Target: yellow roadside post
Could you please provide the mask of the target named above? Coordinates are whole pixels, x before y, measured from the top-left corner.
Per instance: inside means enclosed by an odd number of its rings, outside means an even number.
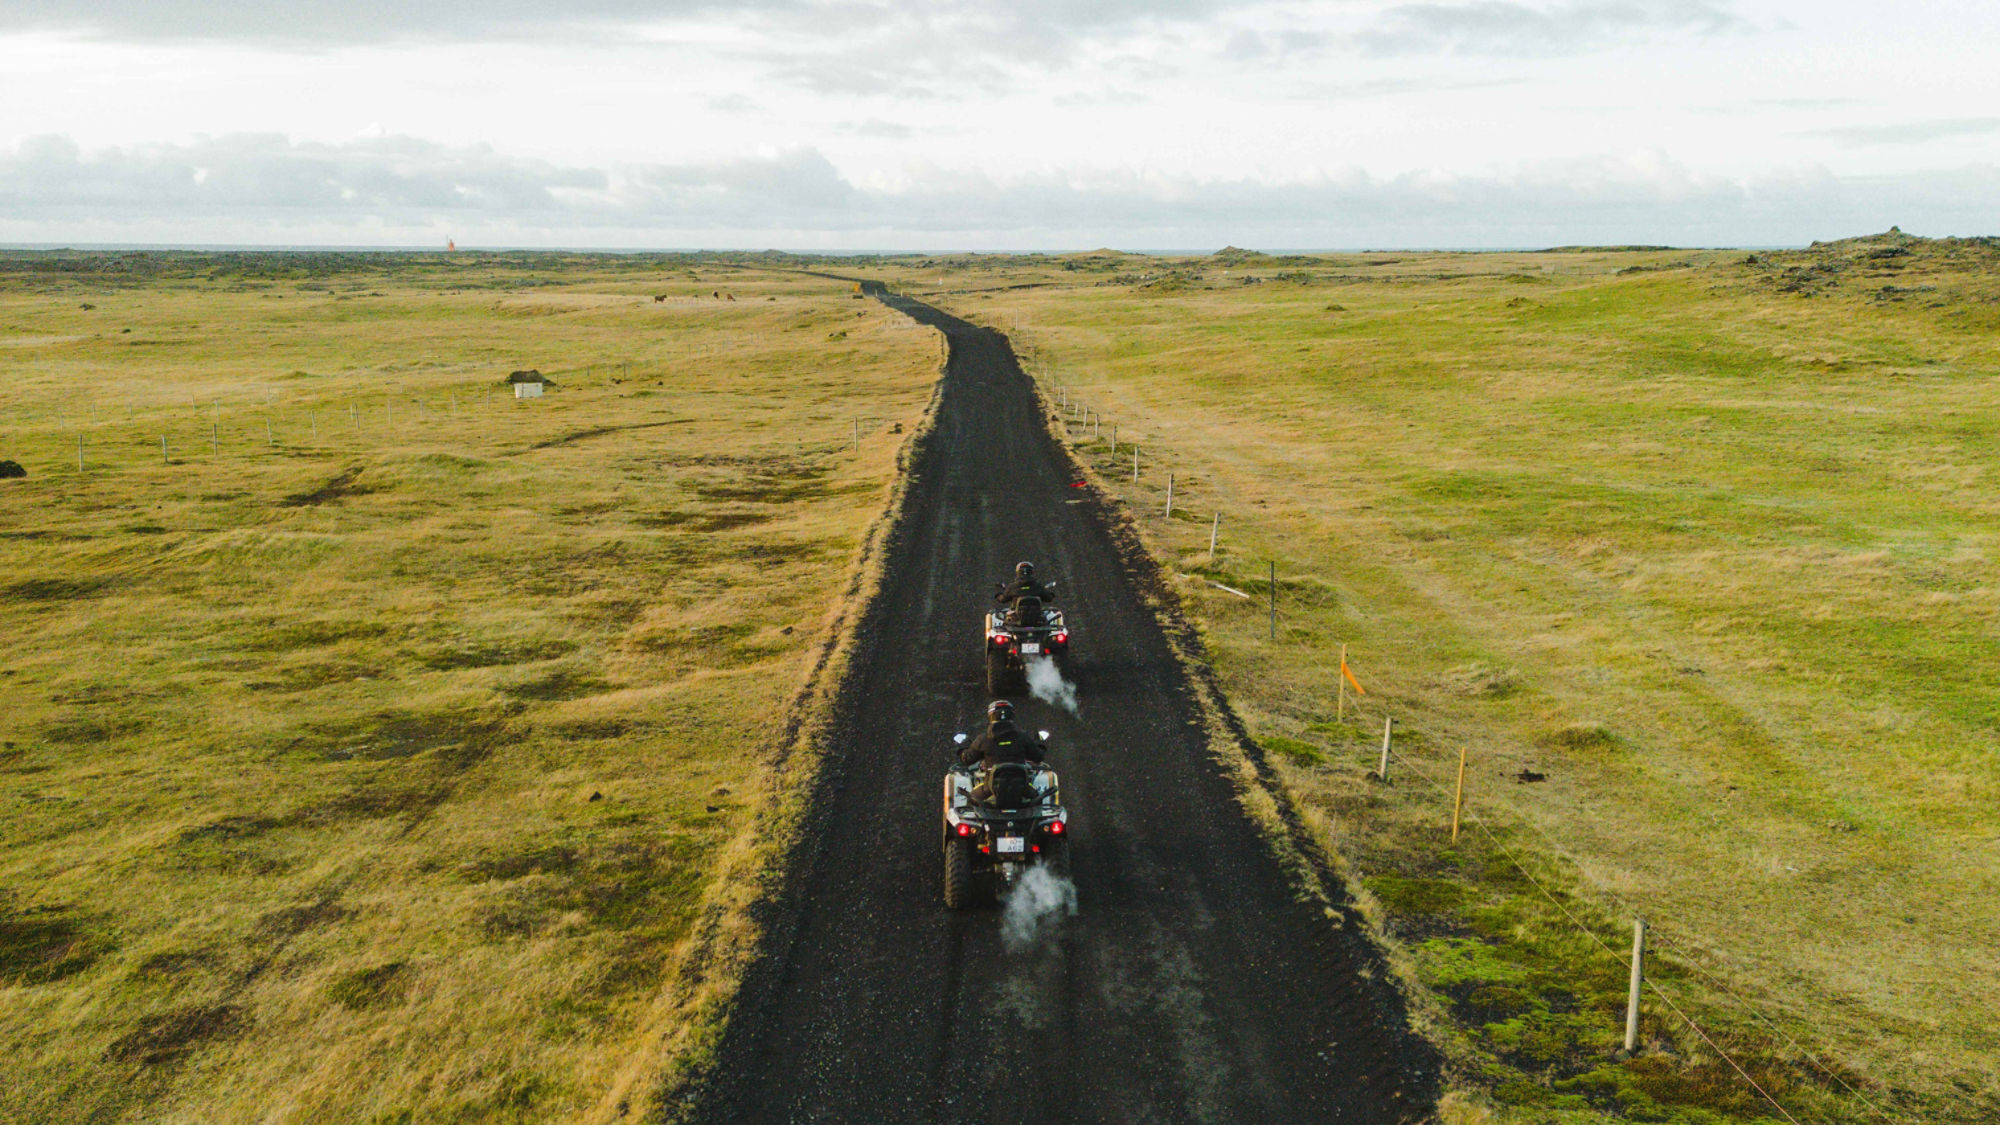
[[[1467,749],[1462,746],[1458,769],[1451,832],[1451,842],[1455,846],[1459,835],[1467,757]]]

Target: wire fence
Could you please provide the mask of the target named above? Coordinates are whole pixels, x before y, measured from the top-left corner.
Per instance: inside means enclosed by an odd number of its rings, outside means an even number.
[[[1658,933],[1661,946],[1656,955],[1671,956],[1674,966],[1692,971],[1706,985],[1792,1051],[1831,1086],[1837,1087],[1879,1122],[1900,1121],[1884,1104],[1849,1081],[1842,1071],[1805,1046],[1779,1022],[1701,965],[1692,945]],[[1800,1125],[1795,1114],[1698,1020],[1672,990],[1647,973],[1642,985],[1786,1122]],[[1500,838],[1486,817],[1467,809],[1464,818],[1541,896],[1610,960],[1623,965],[1629,960],[1532,871],[1517,852]],[[1067,437],[1080,441],[1101,441],[1107,425],[1114,443],[1119,441],[1118,424],[1081,400],[1071,387],[1055,378],[1048,362],[1042,362],[1037,375],[1049,383],[1049,397]],[[1449,800],[1455,800],[1452,789],[1425,770],[1419,762],[1385,744],[1385,763],[1393,760]],[[1579,859],[1529,819],[1516,819],[1547,850],[1580,870],[1585,868]],[[1646,916],[1609,887],[1592,888],[1630,917]],[[1222,519],[1218,509],[1210,526],[1209,560],[1213,560]],[[1126,441],[1134,450],[1133,484],[1139,483],[1138,440]],[[1246,599],[1251,594],[1210,581],[1209,585]],[[1275,635],[1276,585],[1274,569],[1272,597]],[[1171,480],[1170,470],[1155,469],[1164,479]],[[1171,498],[1163,513],[1171,519],[1173,511]],[[1151,456],[1156,466],[1162,462],[1158,451]]]
[[[1780,1024],[1699,964],[1691,946],[1675,940],[1655,924],[1648,924],[1653,937],[1674,955],[1674,965],[1690,970],[1779,1039],[1821,1075],[1866,1107],[1880,1120],[1893,1120],[1886,1108],[1848,1081],[1839,1071],[1803,1045]],[[1554,897],[1528,871],[1515,853],[1498,842],[1485,819],[1474,812],[1466,815],[1523,876],[1554,903]],[[1516,818],[1516,824],[1531,834],[1545,848],[1581,871],[1582,861],[1541,828],[1525,818]],[[1705,1030],[1675,1004],[1667,989],[1648,976],[1646,983],[1708,1043],[1715,1046]],[[1652,916],[1606,886],[1593,889],[1630,917]],[[1391,749],[1390,757],[1443,794],[1444,786],[1418,766],[1414,760]],[[1623,956],[1565,909],[1565,914],[1613,958],[1623,960]],[[1764,1092],[1736,1062],[1717,1047],[1718,1054],[1736,1068],[1752,1086]]]

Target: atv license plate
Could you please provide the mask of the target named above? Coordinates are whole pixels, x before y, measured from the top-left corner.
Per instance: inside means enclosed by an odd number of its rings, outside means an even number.
[[[1001,836],[996,839],[995,851],[1000,854],[1021,854],[1025,852],[1025,838],[1017,836]]]
[[[1023,642],[1020,647],[1021,652],[1026,655],[1040,654],[1042,646],[1036,642]]]

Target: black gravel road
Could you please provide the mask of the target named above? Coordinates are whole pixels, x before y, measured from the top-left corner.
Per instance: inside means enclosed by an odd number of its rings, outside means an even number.
[[[693,1115],[699,1122],[809,1123],[993,1122],[1162,1123],[1406,1122],[1427,1117],[1436,1088],[1436,1058],[1414,1037],[1370,947],[1298,896],[1207,750],[1191,688],[1145,598],[1147,565],[1123,556],[1100,502],[1074,479],[1004,338],[911,300],[883,299],[950,338],[936,428],[914,458],[907,508],[891,538],[883,590],[864,618],[812,830],[786,890],[768,908],[769,942],[749,976]],[[940,790],[953,730],[977,730],[985,703],[979,617],[997,582],[1022,558],[1056,582],[1073,630],[1078,715],[1030,698],[1022,704],[1023,726],[1048,728],[1071,819],[1075,914],[1058,908],[1029,941],[1008,941],[1004,904],[953,914],[941,902]]]

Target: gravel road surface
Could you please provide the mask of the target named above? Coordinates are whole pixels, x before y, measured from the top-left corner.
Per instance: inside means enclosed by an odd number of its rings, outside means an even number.
[[[1148,564],[1123,556],[1099,501],[1074,479],[1004,338],[906,298],[884,297],[892,306],[947,333],[951,345],[935,430],[913,460],[910,496],[890,543],[883,591],[866,615],[810,834],[783,891],[765,908],[770,937],[749,977],[693,1116],[704,1123],[1174,1123],[1404,1122],[1424,1118],[1436,1093],[1436,1057],[1413,1036],[1372,949],[1297,894],[1206,748],[1193,693],[1146,598]],[[1028,698],[1021,725],[1049,729],[1072,829],[1073,915],[1060,904],[1025,936],[1000,904],[956,914],[942,906],[939,792],[953,730],[977,731],[985,704],[979,615],[1018,559],[1055,581],[1073,631],[1077,714]]]

